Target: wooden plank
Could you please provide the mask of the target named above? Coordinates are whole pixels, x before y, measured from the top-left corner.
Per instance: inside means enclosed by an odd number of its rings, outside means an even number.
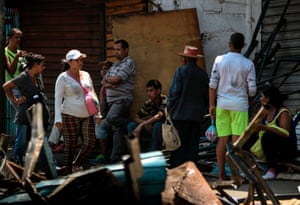
[[[117,7],[109,9],[106,9],[105,14],[108,15],[115,15],[126,14],[126,15],[131,13],[135,13],[139,12],[144,13],[146,12],[146,5],[144,4],[139,4],[137,5],[132,6]]]
[[[234,144],[234,147],[237,148],[241,149],[242,147],[248,140],[251,136],[256,130],[257,129],[255,129],[257,125],[261,124],[262,119],[265,114],[266,111],[264,107],[262,106],[254,117],[249,124],[245,130],[242,134]]]
[[[127,1],[121,0],[112,0],[110,1],[105,1],[105,7],[108,8],[122,6],[130,5],[135,4],[143,3],[145,1],[141,0],[125,0]]]
[[[112,33],[107,33],[106,36],[106,43],[114,42],[112,41],[114,40],[113,37]]]
[[[113,17],[113,33],[114,39],[126,39],[129,43],[129,55],[133,57],[136,67],[135,100],[133,104],[131,114],[136,113],[138,109],[145,99],[145,83],[151,79],[158,79],[162,84],[162,93],[167,94],[171,80],[174,74],[175,70],[180,64],[180,56],[176,55],[177,52],[182,52],[185,45],[190,45],[197,46],[201,54],[203,54],[203,49],[200,34],[196,9],[183,9],[185,10],[171,11],[152,14],[138,15],[134,15],[123,17]],[[204,57],[198,60],[200,67],[206,69]],[[107,55],[110,56],[111,52],[107,49]],[[176,21],[169,22],[172,19],[176,19]]]
[[[277,174],[276,179],[287,180],[295,180],[299,181],[300,179],[300,173],[287,173],[281,172]]]

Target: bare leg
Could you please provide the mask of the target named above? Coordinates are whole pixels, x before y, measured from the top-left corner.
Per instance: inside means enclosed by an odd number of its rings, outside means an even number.
[[[100,149],[100,150],[104,157],[107,157],[108,153],[107,152],[107,139],[103,138],[104,139],[99,139]]]
[[[235,143],[236,140],[238,140],[239,136],[237,135],[232,135],[232,143]]]
[[[231,136],[227,136],[223,137],[219,137],[217,142],[216,153],[217,161],[219,172],[219,178],[220,180],[224,180],[226,178],[225,165],[226,157],[225,159],[226,151],[226,146],[229,141],[230,137]]]

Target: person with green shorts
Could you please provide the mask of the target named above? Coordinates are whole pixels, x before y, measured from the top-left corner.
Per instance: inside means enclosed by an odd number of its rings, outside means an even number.
[[[218,137],[217,138],[216,156],[219,173],[219,180],[226,180],[227,178],[225,170],[225,164],[226,146],[229,142],[234,143],[246,128],[248,124],[249,97],[255,96],[257,90],[255,66],[252,61],[248,59],[241,54],[241,51],[244,46],[244,35],[240,33],[233,33],[230,38],[228,45],[230,49],[228,53],[216,57],[211,72],[209,87],[209,111],[211,118],[215,118]]]

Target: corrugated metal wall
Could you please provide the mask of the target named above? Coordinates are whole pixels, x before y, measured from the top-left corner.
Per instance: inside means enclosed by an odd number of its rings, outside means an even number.
[[[23,30],[23,35],[22,44],[21,46],[24,50],[42,54],[46,57],[46,69],[43,74],[45,86],[45,92],[48,98],[48,102],[51,112],[54,112],[54,88],[57,75],[61,72],[61,66],[60,62],[64,57],[66,52],[70,49],[77,48],[83,52],[87,53],[88,57],[85,63],[84,69],[90,72],[92,76],[96,90],[99,91],[100,87],[100,75],[99,68],[96,66],[98,62],[107,58],[114,60],[113,54],[111,49],[114,39],[112,31],[111,19],[115,16],[127,15],[141,13],[146,13],[147,9],[147,1],[137,0],[118,0],[112,1],[96,0],[28,0],[22,1],[15,5],[20,8],[20,25],[15,25]]]
[[[261,74],[260,86],[268,80],[269,80],[278,85],[282,93],[286,93],[289,94],[289,98],[285,103],[292,112],[293,116],[300,108],[300,35],[300,0],[271,0],[268,7],[263,23],[261,34],[261,47],[263,48],[271,38],[272,34],[276,34],[270,50],[269,55],[274,57],[269,58],[270,63],[266,63],[265,67],[261,68],[258,66],[258,70]],[[298,142],[298,150],[300,150],[300,124],[298,123],[296,130]],[[257,59],[262,59],[265,57],[257,55]],[[277,34],[276,27],[279,29]],[[281,26],[277,26],[281,23]],[[264,52],[265,55],[268,52]]]
[[[8,100],[8,99],[5,95],[5,100],[2,102],[5,102],[5,115],[4,119],[5,123],[5,133],[9,135],[14,137],[16,133],[16,127],[14,122],[13,121],[15,117],[15,112],[13,108]],[[12,8],[6,7],[5,10],[5,38],[7,43],[7,35],[11,28],[15,27],[19,27],[19,9],[17,8]]]
[[[265,80],[270,80],[274,83],[280,86],[281,93],[289,93],[289,100],[285,103],[291,110],[293,114],[300,109],[300,32],[300,0],[271,0],[267,9],[261,32],[261,47],[263,48],[269,40],[271,35],[276,33],[276,27],[280,28],[278,33],[274,37],[273,43],[269,52],[269,56],[274,56],[265,61],[268,62],[265,67],[261,68],[257,65],[258,71],[258,76],[261,71],[261,79],[259,85],[261,85],[267,81]],[[282,18],[282,27],[277,26]],[[265,56],[267,52],[263,52]],[[264,59],[263,55],[260,59]],[[292,72],[296,70],[298,72]],[[286,73],[292,73],[289,75]]]
[[[46,57],[46,69],[43,74],[45,86],[45,92],[49,99],[48,102],[51,111],[54,111],[54,88],[57,75],[61,72],[61,66],[60,61],[64,58],[67,51],[75,48],[80,50],[88,55],[84,69],[91,73],[97,92],[100,90],[100,73],[97,64],[104,56],[104,9],[104,5],[90,1],[79,1],[67,0],[61,1],[47,0],[41,1],[31,0],[24,4],[20,10],[21,28],[23,32],[22,48],[26,50],[42,54]]]

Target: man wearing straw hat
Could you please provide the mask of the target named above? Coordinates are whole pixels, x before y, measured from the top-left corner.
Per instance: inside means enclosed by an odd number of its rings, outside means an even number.
[[[201,131],[201,124],[203,120],[203,115],[208,112],[208,88],[209,78],[206,72],[196,64],[198,58],[204,57],[199,54],[198,48],[193,46],[187,45],[183,52],[178,52],[177,55],[181,56],[182,64],[176,70],[169,90],[169,94],[167,102],[167,107],[173,121],[174,125],[178,131],[181,141],[181,146],[170,153],[169,168],[173,168],[187,161],[192,161],[196,163],[197,159],[199,142],[199,135]]]

